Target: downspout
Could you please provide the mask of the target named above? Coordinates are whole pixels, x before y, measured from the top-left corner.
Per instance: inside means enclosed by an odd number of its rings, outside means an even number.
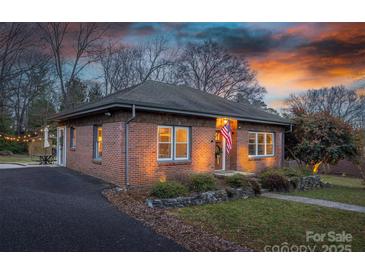
[[[128,190],[130,185],[129,184],[129,167],[128,163],[129,155],[129,138],[128,140],[129,132],[129,128],[128,126],[131,121],[136,117],[135,106],[133,103],[132,108],[132,115],[125,123],[125,184],[126,190]]]

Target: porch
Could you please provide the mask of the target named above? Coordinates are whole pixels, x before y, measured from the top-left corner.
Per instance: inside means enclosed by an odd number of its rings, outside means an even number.
[[[256,176],[256,174],[251,172],[246,172],[234,170],[215,170],[213,175],[219,178],[229,177],[235,175],[235,174],[239,174],[243,175],[247,177],[252,177]]]
[[[217,118],[216,121],[215,147],[215,168],[216,172],[214,173],[220,176],[230,176],[238,172],[237,169],[237,134],[238,122],[237,120],[225,117]],[[231,130],[232,142],[231,150],[227,154],[226,145],[226,141],[221,132],[221,129],[228,124]]]

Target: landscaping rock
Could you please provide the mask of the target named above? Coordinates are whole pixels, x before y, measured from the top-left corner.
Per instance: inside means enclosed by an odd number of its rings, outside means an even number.
[[[251,190],[240,188],[227,188],[226,191],[229,198],[230,199],[234,200],[235,199],[246,198],[254,196],[254,192]]]
[[[316,175],[310,175],[312,176],[307,176],[299,178],[300,177],[290,178],[289,180],[290,184],[295,188],[298,190],[303,191],[310,190],[318,188],[329,187],[330,185],[321,181],[320,176]]]
[[[188,206],[208,204],[216,203],[231,200],[243,198],[246,199],[246,198],[254,196],[254,191],[250,190],[238,188],[239,189],[232,188],[228,188],[225,190],[209,191],[194,196],[186,197],[181,197],[165,199],[147,199],[146,202],[147,206],[151,208],[179,208]]]

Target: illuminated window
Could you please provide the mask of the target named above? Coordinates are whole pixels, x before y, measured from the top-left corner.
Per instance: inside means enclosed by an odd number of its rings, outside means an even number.
[[[175,140],[174,155],[176,160],[185,160],[189,159],[189,128],[185,127],[175,127],[175,131],[174,137],[175,135],[174,142]]]
[[[256,155],[256,133],[249,133],[249,155]]]
[[[159,126],[158,129],[158,159],[161,160],[172,160],[172,131],[172,127],[163,126]]]
[[[248,148],[249,156],[273,156],[274,154],[274,133],[258,132],[249,132],[249,139]]]
[[[102,127],[100,126],[95,126],[94,129],[94,137],[93,135],[94,143],[94,159],[99,160],[103,159],[102,158],[103,146]]]
[[[76,147],[76,129],[73,127],[71,127],[70,130],[70,148],[75,149]]]
[[[190,157],[190,140],[189,127],[159,126],[158,129],[158,160],[188,160]]]

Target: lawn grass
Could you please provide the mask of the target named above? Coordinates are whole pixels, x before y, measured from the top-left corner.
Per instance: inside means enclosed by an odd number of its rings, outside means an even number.
[[[30,156],[26,154],[13,154],[15,155],[7,156],[0,156],[0,163],[36,163],[35,159],[32,160]]]
[[[316,251],[321,251],[322,244],[333,244],[326,241],[320,243],[306,242],[306,231],[312,231],[318,233],[327,233],[331,231],[338,233],[344,232],[352,234],[353,239],[351,243],[353,251],[365,251],[365,214],[357,213],[322,207],[260,197],[201,206],[190,207],[170,210],[170,213],[175,215],[189,223],[197,225],[228,240],[235,242],[258,251],[264,251],[265,245],[282,245],[285,241],[289,245],[304,245],[313,247],[316,244]]]
[[[348,177],[334,176],[321,176],[322,180],[329,183],[334,186],[330,188],[316,189],[308,191],[298,191],[287,193],[283,193],[288,195],[299,196],[311,198],[320,199],[351,204],[365,206],[365,187],[362,183],[360,179]]]
[[[329,175],[321,175],[321,180],[325,182],[327,182],[333,185],[340,186],[349,187],[360,188],[364,188],[365,186],[362,180],[358,178],[341,176]]]
[[[306,197],[310,198],[321,199],[338,202],[351,204],[356,205],[365,206],[365,188],[343,187],[338,186],[334,186],[330,188],[317,189],[308,191],[298,191],[287,193],[283,193],[286,194],[296,196]]]

